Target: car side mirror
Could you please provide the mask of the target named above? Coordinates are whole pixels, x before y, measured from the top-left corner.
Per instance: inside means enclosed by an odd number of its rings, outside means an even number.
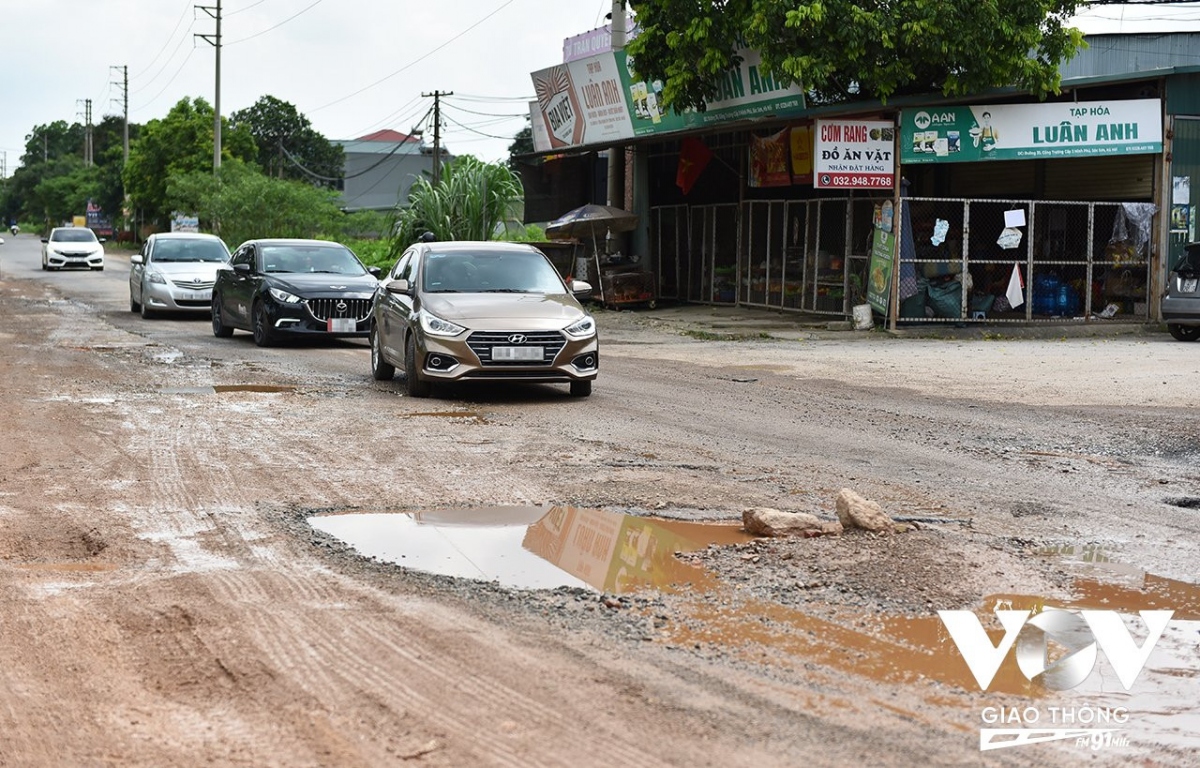
[[[592,294],[593,289],[590,283],[577,279],[572,281],[571,286],[571,293],[578,299],[586,299]]]
[[[386,284],[386,290],[390,293],[400,295],[412,295],[412,290],[409,280],[405,279],[395,279]]]
[[[99,242],[102,243],[103,243],[107,242],[107,238],[105,238],[101,237],[103,238],[98,238]]]
[[[139,254],[135,254],[130,257],[130,264],[143,264],[145,259]]]
[[[48,243],[49,241],[50,240],[46,237],[44,237],[40,239],[42,243]]]
[[[245,274],[249,274],[252,270],[250,265],[245,263],[237,263],[232,265],[233,270],[237,272]]]

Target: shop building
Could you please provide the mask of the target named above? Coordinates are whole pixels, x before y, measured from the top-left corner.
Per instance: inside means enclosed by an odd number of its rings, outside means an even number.
[[[752,51],[729,77],[724,97],[703,113],[671,114],[658,109],[656,84],[637,81],[622,51],[605,51],[532,74],[539,101],[531,105],[536,150],[544,160],[524,175],[528,189],[543,196],[553,180],[589,178],[558,201],[561,212],[593,200],[596,158],[609,154],[628,163],[625,206],[639,215],[641,223],[622,246],[654,275],[658,298],[850,317],[854,307],[869,303],[887,322],[1156,322],[1168,265],[1195,236],[1195,206],[1190,188],[1200,166],[1200,65],[1200,34],[1090,36],[1089,47],[1063,68],[1062,93],[1044,103],[1009,89],[957,100],[928,97],[812,108],[795,89],[780,87],[759,71]]]

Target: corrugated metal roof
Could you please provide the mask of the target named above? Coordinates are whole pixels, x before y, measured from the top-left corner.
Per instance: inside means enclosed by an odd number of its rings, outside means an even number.
[[[1135,34],[1088,35],[1085,39],[1089,46],[1059,68],[1064,79],[1128,75],[1153,76],[1155,70],[1159,70],[1200,66],[1200,32],[1182,32],[1166,34]]]

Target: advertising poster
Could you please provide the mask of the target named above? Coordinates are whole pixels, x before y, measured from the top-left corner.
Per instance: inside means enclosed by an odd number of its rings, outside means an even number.
[[[867,288],[867,300],[874,310],[882,315],[887,315],[891,291],[892,272],[896,238],[895,234],[876,227],[873,234],[871,254],[868,271]]]
[[[632,138],[633,130],[613,55],[608,53],[554,66],[532,74],[538,107],[535,121],[542,124],[533,134],[544,128],[552,150]]]
[[[749,148],[750,156],[748,186],[755,188],[787,186],[792,183],[789,158],[790,152],[789,130],[785,128],[769,136],[763,137],[751,135]]]
[[[792,127],[790,131],[791,166],[792,184],[811,184],[813,180],[813,142],[812,125],[806,124]]]
[[[1162,108],[1160,99],[1102,101],[955,107],[936,109],[903,110],[901,118],[901,161],[906,164],[965,162],[999,159],[1012,160],[1157,153],[1162,151]]]
[[[895,134],[892,122],[848,119],[817,120],[815,125],[814,164],[814,187],[819,188],[858,189],[891,189],[894,184],[895,158]]]

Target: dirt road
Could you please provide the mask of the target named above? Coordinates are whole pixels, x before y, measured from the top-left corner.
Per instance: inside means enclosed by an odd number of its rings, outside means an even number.
[[[2,247],[0,525],[0,765],[558,766],[1027,765],[1190,765],[1200,744],[1196,498],[1200,497],[1200,348],[1156,335],[1117,339],[955,342],[846,334],[800,342],[716,342],[680,336],[629,313],[600,313],[604,367],[592,398],[576,400],[557,387],[449,391],[441,400],[415,401],[370,378],[366,345],[356,342],[257,349],[246,335],[214,340],[204,319],[146,321],[128,312],[125,262],[112,256],[104,273],[40,273],[34,241],[21,236]],[[682,521],[739,521],[743,508],[764,506],[834,518],[833,498],[848,486],[917,526],[909,534],[758,541],[677,554],[691,583],[620,595],[583,588],[529,590],[429,574],[359,554],[308,523],[312,515],[532,506],[603,510]],[[1009,659],[987,693],[979,691],[935,612],[1030,602],[1080,608],[1176,612],[1133,690],[1125,692],[1101,658],[1087,683],[1059,692],[1027,682]],[[1119,743],[1096,750],[1072,740],[980,752],[980,728],[1047,727],[1068,707],[1078,716],[1125,709]],[[1042,712],[1038,723],[987,722],[1001,706]]]

